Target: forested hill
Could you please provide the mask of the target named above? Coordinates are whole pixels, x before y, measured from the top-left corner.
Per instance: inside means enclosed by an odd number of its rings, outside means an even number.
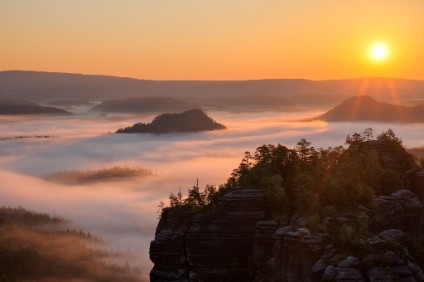
[[[329,121],[371,121],[394,122],[424,122],[424,107],[423,105],[411,107],[407,107],[402,105],[396,105],[378,101],[369,96],[356,96],[346,100],[329,111],[314,119]]]
[[[179,99],[167,97],[131,97],[129,98],[125,98],[110,100],[105,101],[100,104],[93,107],[93,110],[109,113],[110,112],[142,113],[146,112],[153,113],[162,112],[185,111],[190,109],[194,107],[194,105],[190,103],[183,101]]]
[[[200,281],[424,281],[424,213],[423,209],[424,193],[424,171],[405,150],[400,139],[391,130],[381,133],[374,139],[372,129],[366,129],[363,134],[354,133],[346,138],[346,145],[326,149],[313,147],[311,143],[303,139],[293,149],[280,145],[262,145],[252,154],[247,152],[226,183],[218,188],[208,185],[202,190],[197,184],[190,189],[186,198],[181,193],[171,194],[169,207],[164,208],[156,232],[155,238],[150,247],[150,257],[154,264],[150,275],[151,281],[166,281],[169,276],[175,281],[195,280]]]
[[[71,230],[67,220],[61,217],[54,217],[46,214],[29,211],[21,208],[0,207],[0,281],[41,281],[45,282],[72,281],[117,281],[142,282],[136,269],[132,270],[128,265],[117,264],[119,253],[106,251],[101,239],[81,230]]]
[[[0,100],[0,115],[13,115],[34,114],[38,114],[61,115],[70,115],[71,113],[67,111],[55,107],[47,106],[42,106],[35,103],[28,102],[24,101],[18,101]]]
[[[115,133],[154,133],[158,134],[176,132],[188,132],[209,131],[225,129],[227,128],[225,126],[217,122],[208,116],[200,109],[194,109],[179,113],[168,113],[162,114],[154,118],[152,122],[148,123],[137,123],[132,126],[120,129]]]
[[[378,99],[383,99],[387,101],[400,100],[422,100],[422,94],[424,90],[424,80],[410,80],[390,78],[362,78],[338,80],[329,80],[315,81],[300,79],[280,79],[233,81],[158,81],[126,78],[109,76],[89,75],[28,71],[0,71],[0,99],[17,99],[44,102],[56,100],[80,99],[90,101],[101,101],[109,99],[114,99],[118,96],[123,97],[130,97],[145,96],[183,98],[191,103],[196,96],[202,99],[194,99],[197,103],[202,101],[206,97],[225,97],[230,100],[234,97],[258,97],[266,95],[275,101],[278,97],[287,99],[297,105],[333,105],[351,96],[355,95],[361,91]],[[288,104],[281,100],[276,102],[283,106]],[[393,95],[394,90],[398,95]]]

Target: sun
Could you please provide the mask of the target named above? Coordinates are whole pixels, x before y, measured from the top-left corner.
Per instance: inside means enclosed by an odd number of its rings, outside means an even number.
[[[385,60],[387,57],[388,52],[387,50],[387,46],[383,44],[376,44],[371,47],[371,49],[370,54],[372,59],[379,61]]]

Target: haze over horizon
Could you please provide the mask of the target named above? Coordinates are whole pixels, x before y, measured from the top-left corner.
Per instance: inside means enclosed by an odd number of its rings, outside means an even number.
[[[375,76],[424,79],[420,67],[424,62],[424,56],[420,50],[424,42],[423,37],[416,36],[416,28],[424,25],[424,5],[423,1],[389,2],[380,0],[371,2],[343,2],[332,0],[313,2],[304,0],[295,2],[270,0],[264,1],[195,1],[191,0],[154,2],[150,1],[71,1],[20,1],[2,0],[0,4],[0,30],[2,37],[0,70],[18,69],[107,75],[159,80],[242,80],[276,78],[302,78],[316,80]]]
[[[350,80],[373,79],[387,79],[419,81],[423,81],[424,77],[422,78],[415,78],[397,77],[372,75],[368,76],[361,76],[347,77],[333,78],[329,77],[327,78],[313,79],[301,77],[281,77],[259,78],[250,78],[242,79],[244,78],[234,79],[200,79],[202,78],[196,79],[185,78],[177,79],[169,79],[165,78],[161,79],[156,79],[154,78],[150,79],[141,77],[137,77],[121,75],[116,75],[105,73],[93,73],[71,72],[51,70],[46,71],[42,70],[30,69],[3,69],[5,70],[0,70],[0,72],[21,72],[40,73],[63,74],[88,76],[111,77],[127,79],[154,81],[215,81],[219,82],[232,81],[237,81],[241,82],[246,81],[276,80],[296,80],[317,81],[315,82],[324,81],[337,81]]]

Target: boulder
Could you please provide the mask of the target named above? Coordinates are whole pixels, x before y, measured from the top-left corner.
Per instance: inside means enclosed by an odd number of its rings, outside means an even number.
[[[357,267],[360,265],[360,261],[357,257],[349,256],[345,258],[345,259],[338,262],[338,267],[344,268],[348,268]]]
[[[416,227],[422,221],[423,213],[423,206],[416,195],[410,191],[403,189],[388,196],[380,196],[375,198],[375,207],[371,215],[371,230],[376,233],[379,233],[385,230],[392,229],[399,229],[406,232],[418,233],[421,229]]]
[[[392,240],[399,241],[399,242],[404,240],[403,239],[405,238],[405,232],[402,231],[398,229],[388,229],[390,230],[385,230],[381,232],[378,236],[381,237]]]
[[[352,282],[356,281],[361,282],[365,282],[365,281],[362,275],[361,271],[358,270],[353,268],[338,268],[338,272],[335,281],[347,281]]]
[[[299,231],[290,231],[276,240],[273,250],[273,258],[274,266],[270,273],[268,273],[269,281],[316,281],[320,277],[312,269],[319,259],[322,257],[329,240],[329,236],[326,234],[309,234],[303,228]],[[292,236],[292,232],[296,232],[296,236]]]
[[[422,168],[416,168],[410,170],[405,173],[402,177],[404,188],[411,191],[418,196],[418,197],[423,204],[424,202],[424,169]]]

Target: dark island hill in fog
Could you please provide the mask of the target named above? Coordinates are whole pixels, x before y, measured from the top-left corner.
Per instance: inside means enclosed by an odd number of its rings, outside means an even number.
[[[236,105],[242,102],[252,106],[258,103],[262,103],[266,106],[275,105],[282,107],[296,105],[302,106],[315,105],[333,106],[348,98],[359,94],[370,95],[379,100],[390,102],[406,101],[419,104],[424,90],[424,81],[386,78],[365,78],[315,81],[302,79],[279,79],[235,81],[157,81],[108,76],[26,71],[1,71],[0,76],[0,99],[46,102],[57,101],[75,100],[79,102],[86,101],[103,101],[113,99],[129,97],[168,97],[181,99],[185,102],[201,107],[208,106],[225,107],[234,101]]]
[[[205,114],[201,109],[192,109],[187,111],[179,113],[165,113],[156,117],[149,123],[137,123],[131,126],[117,130],[116,133],[152,133],[159,134],[177,132],[188,132],[209,131],[226,129],[226,127]]]
[[[4,100],[0,100],[0,115],[17,115],[26,114],[30,115],[33,114],[56,115],[70,115],[71,113],[62,109],[50,106],[44,106],[31,102],[24,101]]]
[[[313,119],[314,120],[322,120],[331,122],[334,121],[345,121],[349,122],[354,121],[368,121],[391,122],[401,122],[405,123],[424,122],[424,105],[412,106],[410,107],[401,105],[397,105],[378,101],[369,96],[356,96],[346,100],[327,112]]]

